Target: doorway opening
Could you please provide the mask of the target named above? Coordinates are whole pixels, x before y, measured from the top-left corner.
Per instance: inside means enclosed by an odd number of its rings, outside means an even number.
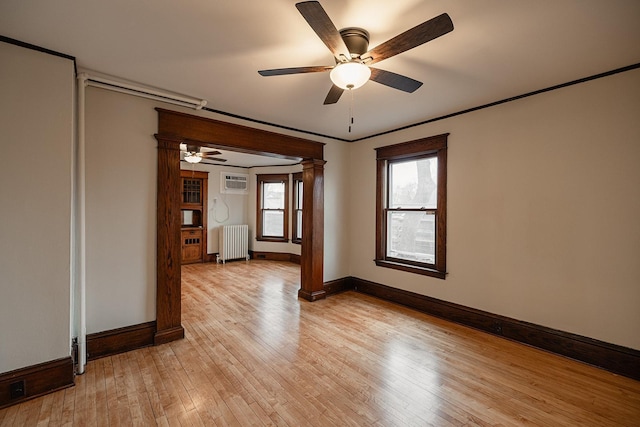
[[[301,286],[298,297],[311,301],[324,298],[326,294],[323,285],[324,196],[324,176],[323,143],[270,132],[183,113],[158,108],[158,132],[155,136],[158,142],[157,227],[157,280],[155,345],[183,338],[184,330],[181,324],[181,243],[180,233],[181,225],[180,194],[180,144],[188,144],[284,158],[301,159],[303,183],[303,226],[301,267]]]

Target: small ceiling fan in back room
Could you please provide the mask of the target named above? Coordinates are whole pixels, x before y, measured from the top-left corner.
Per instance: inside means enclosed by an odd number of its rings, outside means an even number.
[[[223,154],[219,151],[212,150],[210,151],[203,150],[203,148],[197,145],[193,144],[185,143],[180,144],[180,149],[182,156],[183,160],[189,163],[199,163],[203,160],[206,160],[218,162],[226,162],[226,159],[219,158],[213,157]]]
[[[369,33],[362,28],[350,27],[338,31],[320,3],[316,1],[297,2],[296,7],[314,31],[329,49],[335,58],[336,65],[324,66],[313,66],[260,70],[259,75],[268,76],[322,72],[330,72],[330,78],[333,84],[324,102],[325,105],[337,103],[345,90],[352,90],[360,87],[370,80],[405,92],[414,93],[423,83],[411,78],[388,71],[371,67],[372,65],[433,40],[453,30],[453,24],[448,14],[444,13],[408,30],[401,34],[369,50]]]

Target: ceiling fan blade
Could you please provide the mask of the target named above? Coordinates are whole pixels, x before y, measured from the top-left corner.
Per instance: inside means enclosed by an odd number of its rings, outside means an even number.
[[[217,158],[205,158],[199,163],[208,164],[216,164],[214,163],[209,163],[212,162],[227,162],[227,159]]]
[[[351,59],[350,53],[339,32],[319,2],[315,1],[297,2],[296,7],[311,27],[325,44],[336,58],[343,56],[347,60]]]
[[[301,67],[285,68],[277,69],[261,70],[257,72],[263,76],[274,76],[281,75],[298,74],[305,73],[324,72],[329,71],[335,67],[332,66],[310,66],[306,67]]]
[[[423,83],[405,76],[379,69],[370,67],[371,71],[371,75],[370,80],[405,92],[412,93],[418,89]]]
[[[452,21],[448,14],[444,13],[423,23],[377,46],[361,56],[361,58],[368,65],[376,63],[416,47],[450,32],[454,29]]]
[[[335,85],[332,85],[332,86],[326,98],[325,97],[324,105],[334,104],[337,103],[344,91],[345,90]]]
[[[205,158],[209,156],[214,156],[222,154],[220,151],[208,151],[202,152],[201,150],[201,153],[200,153],[203,158]]]

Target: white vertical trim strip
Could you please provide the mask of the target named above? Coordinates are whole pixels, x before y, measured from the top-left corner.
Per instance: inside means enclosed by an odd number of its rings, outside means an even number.
[[[78,76],[78,86],[77,90],[78,98],[78,140],[77,163],[78,170],[77,175],[77,206],[78,212],[77,223],[78,237],[77,235],[78,247],[77,261],[78,295],[79,314],[78,325],[78,373],[82,375],[85,371],[87,357],[86,346],[86,217],[85,194],[86,190],[85,185],[86,174],[85,155],[85,90],[87,83],[87,75],[83,73]]]

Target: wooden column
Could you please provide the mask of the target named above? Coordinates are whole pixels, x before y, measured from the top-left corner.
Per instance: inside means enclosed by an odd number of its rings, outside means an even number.
[[[325,160],[305,160],[302,162],[303,170],[303,225],[301,267],[301,287],[297,296],[310,301],[326,298],[326,293],[323,286],[324,222],[324,181],[323,172]]]
[[[180,162],[179,139],[155,135],[158,142],[157,207],[157,318],[156,323],[157,327],[153,343],[157,345],[184,338],[184,330],[181,324],[181,260],[180,229],[181,225],[180,210]]]

